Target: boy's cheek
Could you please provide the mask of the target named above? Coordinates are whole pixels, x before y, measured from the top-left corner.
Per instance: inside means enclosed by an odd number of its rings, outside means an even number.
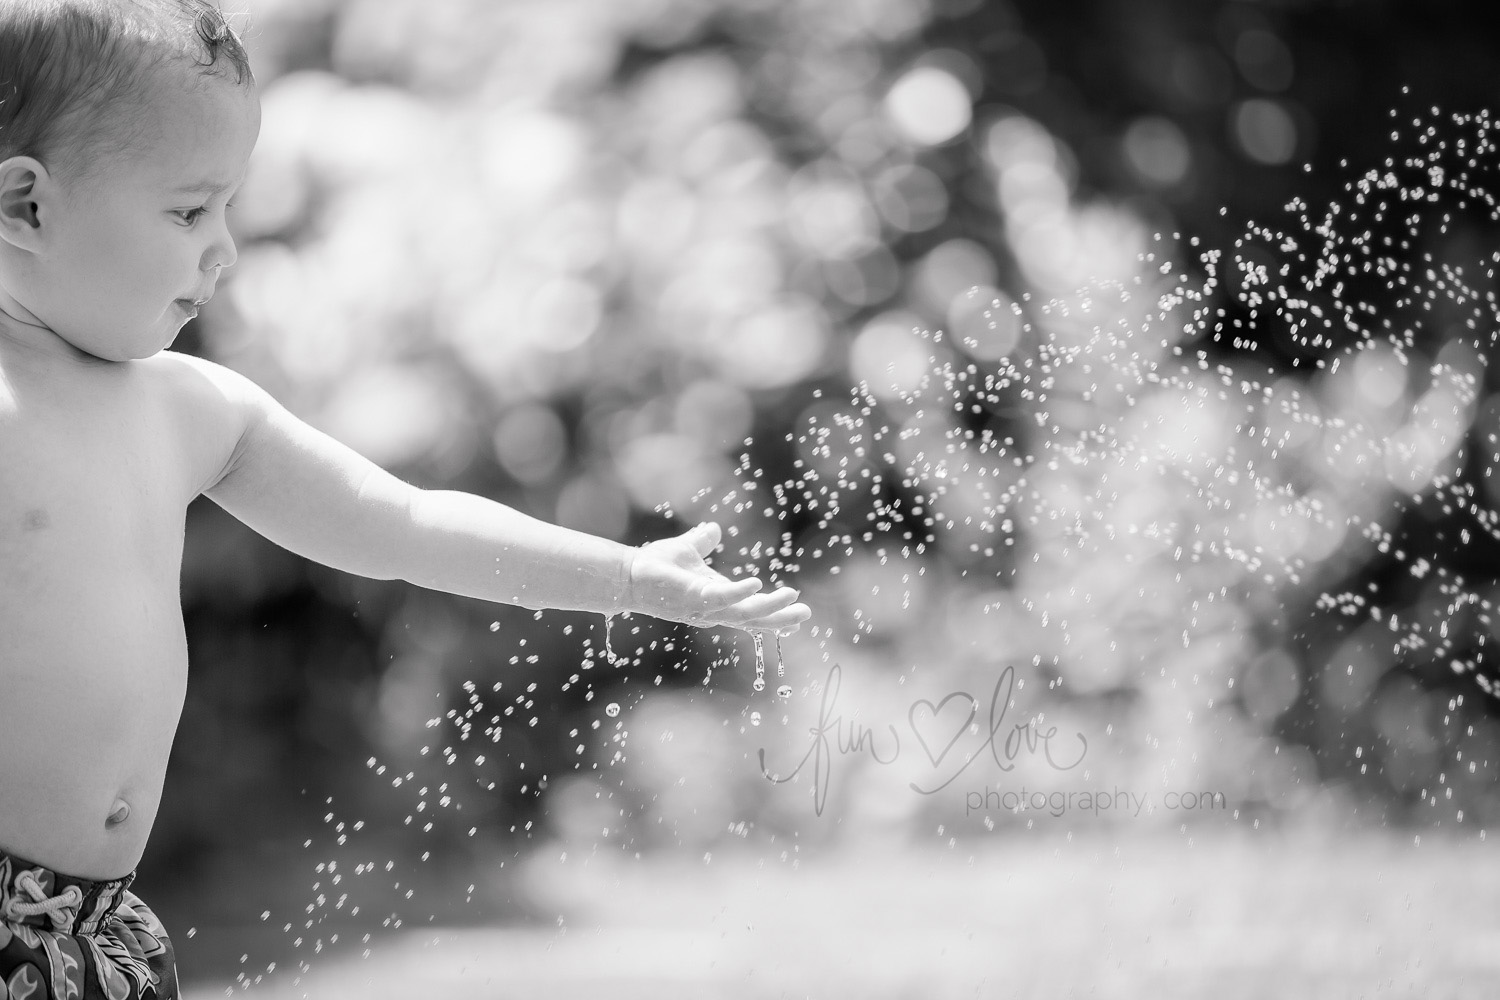
[[[136,240],[132,241],[115,227],[101,226],[93,233],[91,238],[72,254],[78,267],[96,276],[107,275],[112,271],[118,273],[130,272],[139,270],[144,258],[156,249]]]

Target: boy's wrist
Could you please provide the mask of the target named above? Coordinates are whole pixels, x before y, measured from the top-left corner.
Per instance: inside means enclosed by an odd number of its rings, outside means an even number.
[[[638,547],[625,545],[621,554],[618,571],[618,580],[616,590],[616,610],[621,613],[634,611],[634,569],[636,557],[640,551]]]

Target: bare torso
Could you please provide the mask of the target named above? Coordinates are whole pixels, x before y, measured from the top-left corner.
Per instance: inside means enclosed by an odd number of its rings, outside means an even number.
[[[140,859],[158,808],[171,744],[184,699],[188,659],[179,601],[185,508],[225,462],[234,444],[217,427],[195,421],[190,369],[168,354],[140,362],[112,363],[40,351],[0,336],[0,850],[82,878],[113,878],[132,870]]]

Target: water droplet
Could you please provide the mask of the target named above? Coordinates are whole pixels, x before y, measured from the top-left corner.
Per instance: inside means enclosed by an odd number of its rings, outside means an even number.
[[[621,708],[617,702],[610,702],[605,707],[605,714],[611,718],[616,717],[620,714]]]
[[[765,662],[763,636],[759,631],[751,632],[753,641],[755,658],[755,677],[754,688],[757,692],[765,688]]]

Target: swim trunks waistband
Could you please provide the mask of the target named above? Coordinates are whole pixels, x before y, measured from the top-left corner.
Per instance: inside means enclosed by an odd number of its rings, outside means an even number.
[[[98,932],[115,912],[135,877],[134,872],[113,880],[88,880],[62,874],[0,851],[0,920],[58,930],[69,934],[93,934]]]

